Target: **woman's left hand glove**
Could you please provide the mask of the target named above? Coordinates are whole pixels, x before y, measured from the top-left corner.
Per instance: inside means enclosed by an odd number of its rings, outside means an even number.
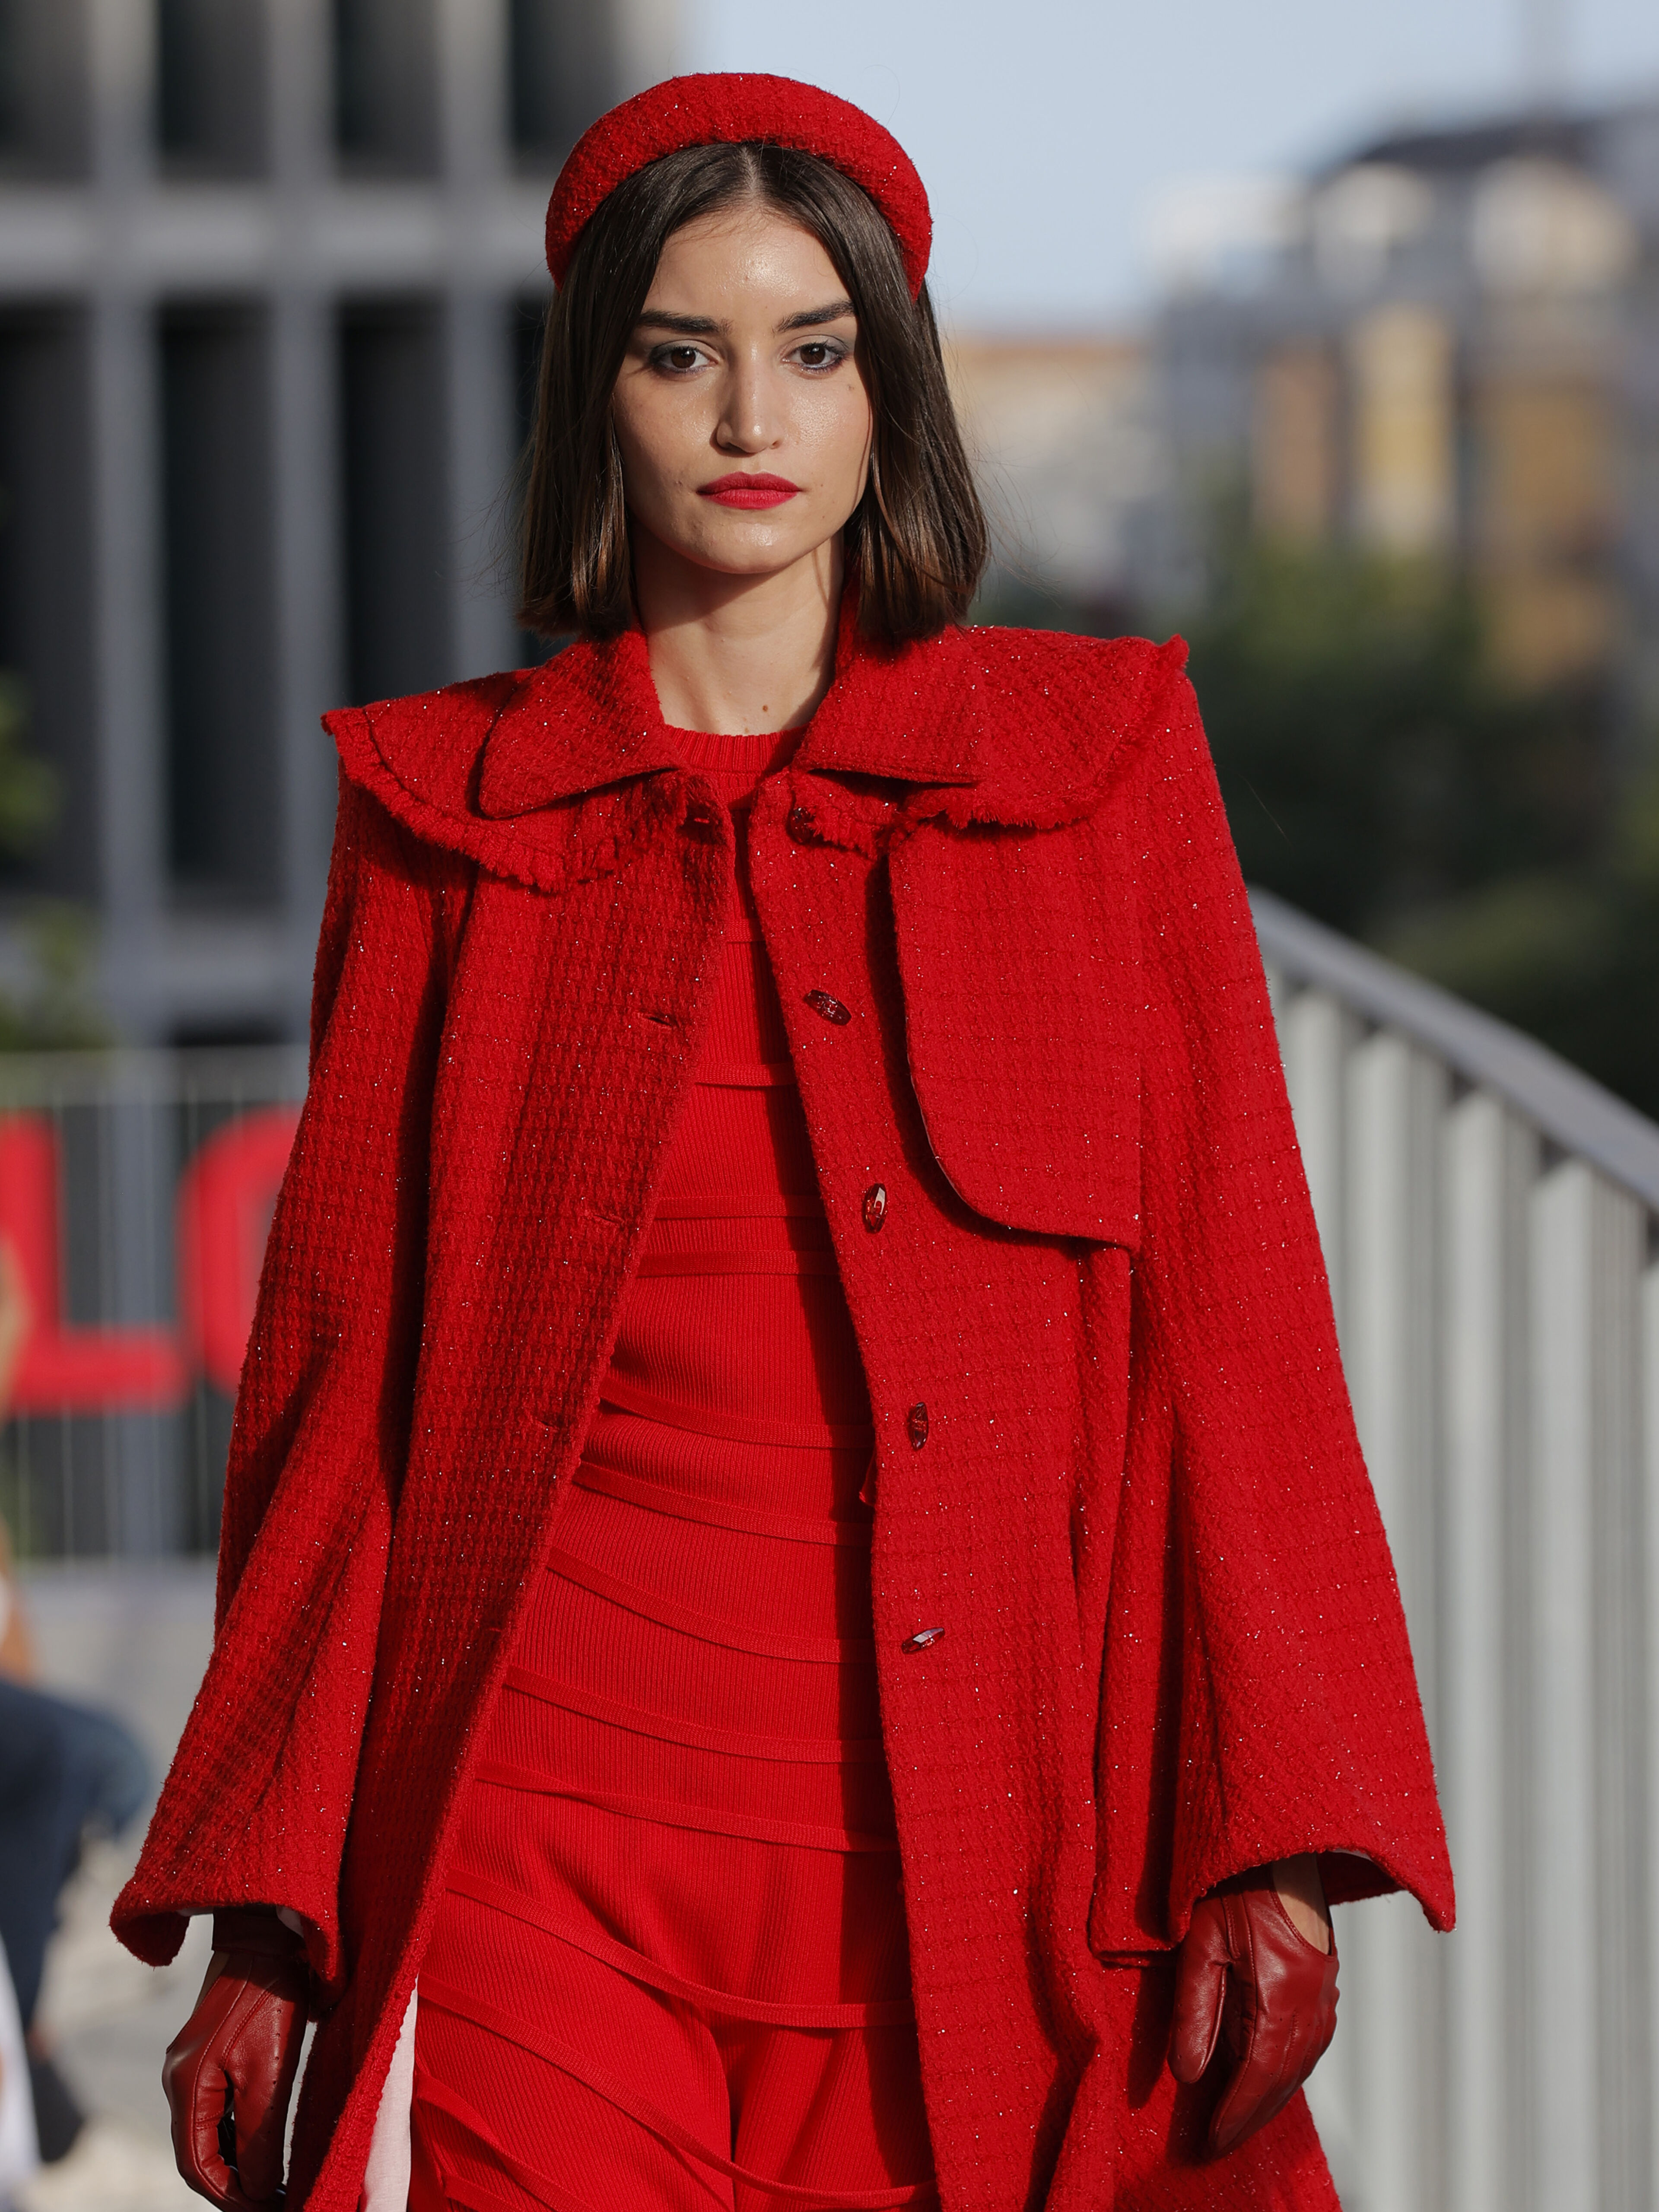
[[[1223,2043],[1234,2066],[1210,2122],[1209,2145],[1217,2154],[1231,2150],[1276,2115],[1308,2077],[1330,2043],[1335,2025],[1338,1963],[1334,1936],[1323,1951],[1293,1924],[1269,1868],[1230,1880],[1197,1904],[1178,1955],[1170,2063],[1178,2081],[1197,2083]],[[1314,1875],[1318,1917],[1330,1929]]]

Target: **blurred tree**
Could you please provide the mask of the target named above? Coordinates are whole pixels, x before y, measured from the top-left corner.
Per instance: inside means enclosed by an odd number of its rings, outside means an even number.
[[[1522,694],[1493,676],[1484,647],[1479,608],[1468,586],[1443,568],[1334,549],[1305,551],[1238,540],[1218,563],[1211,601],[1191,626],[1192,666],[1247,877],[1539,1038],[1648,1113],[1659,1115],[1659,788],[1613,772],[1612,700],[1598,684]]]
[[[1191,664],[1246,875],[1346,933],[1375,940],[1428,906],[1493,880],[1581,864],[1595,850],[1608,799],[1601,702],[1595,696],[1521,696],[1500,687],[1486,672],[1478,611],[1464,586],[1437,564],[1392,562],[1356,550],[1301,551],[1242,543],[1218,567],[1212,598],[1190,626]]]
[[[51,828],[57,818],[60,797],[58,780],[50,767],[22,750],[27,719],[24,690],[15,678],[0,674],[0,849],[16,855],[28,853]]]
[[[1659,774],[1651,772],[1615,794],[1595,851],[1579,866],[1500,877],[1402,919],[1375,940],[1388,955],[1536,1036],[1652,1117],[1659,1120]]]
[[[1262,542],[1225,523],[1218,529],[1206,602],[1186,618],[1194,677],[1246,878],[1538,1037],[1647,1113],[1659,1118],[1659,772],[1615,771],[1613,702],[1601,685],[1521,694],[1492,674],[1474,593],[1442,563],[1402,562],[1344,548],[1294,549]],[[1029,591],[988,599],[985,617],[1097,631],[1129,626],[1036,600]]]
[[[92,978],[95,940],[93,922],[84,909],[65,902],[40,902],[23,915],[20,932],[28,973],[19,987],[0,990],[0,1051],[89,1049],[107,1046],[115,1041],[94,998]]]
[[[1212,597],[1191,627],[1192,666],[1247,877],[1540,1039],[1649,1114],[1659,1116],[1659,786],[1614,773],[1612,699],[1596,684],[1522,695],[1494,677],[1484,650],[1479,607],[1468,586],[1443,568],[1340,550],[1297,550],[1237,539],[1217,563]]]
[[[60,901],[34,902],[21,914],[20,934],[25,973],[17,987],[0,989],[0,1051],[94,1047],[112,1041],[91,996],[93,925],[82,909]],[[23,750],[27,718],[25,693],[15,678],[0,675],[0,850],[21,856],[33,850],[57,819],[61,796],[52,769]]]

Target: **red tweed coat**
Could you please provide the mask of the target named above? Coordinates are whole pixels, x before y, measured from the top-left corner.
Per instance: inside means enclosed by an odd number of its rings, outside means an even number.
[[[1176,2092],[1162,2061],[1173,1946],[1197,1897],[1230,1873],[1318,1848],[1334,1896],[1405,1885],[1443,1928],[1453,1895],[1395,1578],[1351,1420],[1249,915],[1180,650],[1007,631],[955,631],[890,656],[858,644],[847,626],[833,686],[789,769],[764,787],[751,820],[751,872],[878,1436],[872,1583],[884,1735],[897,1813],[925,2080],[945,2212],[1334,2204],[1304,2103],[1218,2166],[1191,2163],[1206,2092]],[[215,1655],[115,1925],[141,1957],[169,1958],[188,1910],[257,1899],[304,1914],[334,2006],[319,2027],[296,2125],[293,2203],[352,2212],[385,2070],[434,1908],[457,1802],[592,1407],[671,1130],[698,1053],[734,860],[728,817],[672,754],[637,634],[517,673],[331,718],[344,779],[317,975],[312,1085],[273,1227],[230,1454]],[[860,1197],[878,1178],[890,1195],[882,1234],[863,1229]]]

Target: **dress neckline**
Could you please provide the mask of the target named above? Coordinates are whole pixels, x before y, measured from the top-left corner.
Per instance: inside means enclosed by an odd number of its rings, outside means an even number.
[[[767,732],[741,733],[696,732],[667,726],[666,734],[684,766],[717,771],[770,774],[787,764],[806,734],[805,726]]]

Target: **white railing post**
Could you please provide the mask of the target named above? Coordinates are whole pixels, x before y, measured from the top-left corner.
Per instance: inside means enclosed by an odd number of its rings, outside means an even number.
[[[1434,1511],[1439,1423],[1436,1316],[1438,1279],[1439,1127],[1448,1090],[1443,1066],[1397,1036],[1381,1031],[1360,1045],[1349,1060],[1350,1205],[1342,1298],[1347,1321],[1344,1352],[1359,1431],[1392,1547],[1433,1730],[1436,1646]],[[1440,2203],[1443,2070],[1435,1987],[1440,1959],[1415,1907],[1396,1899],[1346,1917],[1354,2147],[1362,2163],[1367,2212],[1432,2212]]]
[[[1637,1304],[1641,1212],[1582,1162],[1568,1161],[1543,1179],[1534,1203],[1534,1411],[1533,1650],[1534,1880],[1528,1911],[1535,2201],[1553,2212],[1633,2205],[1632,2083],[1632,1903],[1641,1911],[1638,1886],[1631,1880],[1632,1765],[1646,1764],[1628,1729],[1636,1593],[1630,1588],[1635,1532]]]
[[[1284,1069],[1340,1330],[1346,1334],[1346,1244],[1348,1214],[1348,1059],[1360,1032],[1339,997],[1316,989],[1295,990],[1270,970]],[[1342,2025],[1310,2092],[1317,2124],[1348,2212],[1362,2212],[1361,2160],[1355,2144],[1362,2039],[1347,2027],[1352,2010],[1345,1993],[1351,1970],[1345,1958]]]
[[[1334,994],[1307,989],[1290,999],[1279,1018],[1279,1038],[1287,1086],[1340,1327],[1345,1326],[1345,1233],[1347,1154],[1346,1061],[1358,1036],[1353,1019]]]
[[[1647,2047],[1652,2031],[1655,1990],[1645,1969],[1646,1862],[1652,1846],[1646,1820],[1647,1775],[1653,1760],[1644,1681],[1647,1629],[1644,1567],[1642,1280],[1650,1231],[1645,1210],[1598,1175],[1597,1395],[1602,1419],[1595,1516],[1597,1597],[1595,1610],[1598,1778],[1598,2087],[1603,2156],[1602,2205],[1610,2212],[1647,2212],[1651,2201],[1653,2115],[1646,2104]]]
[[[1645,1862],[1645,2081],[1642,2086],[1646,2134],[1646,2204],[1659,2208],[1659,1747],[1655,1745],[1655,1731],[1659,1729],[1659,1263],[1647,1267],[1640,1289],[1642,1388],[1642,1498],[1644,1534],[1644,1597],[1641,1613],[1644,1634],[1642,1681],[1645,1700],[1639,1730],[1646,1749]]]
[[[1447,2202],[1459,2212],[1522,2212],[1527,2200],[1514,2136],[1524,2124],[1524,2048],[1516,2031],[1522,1983],[1510,1957],[1509,1925],[1526,1898],[1520,1848],[1526,1812],[1516,1743],[1522,1719],[1511,1691],[1520,1653],[1514,1594],[1527,1565],[1515,1524],[1527,1497],[1528,1195],[1539,1166],[1538,1140],[1499,1100],[1477,1091],[1451,1109],[1443,1133],[1444,1438],[1438,1774],[1458,1891],[1459,1924],[1447,1948]]]

